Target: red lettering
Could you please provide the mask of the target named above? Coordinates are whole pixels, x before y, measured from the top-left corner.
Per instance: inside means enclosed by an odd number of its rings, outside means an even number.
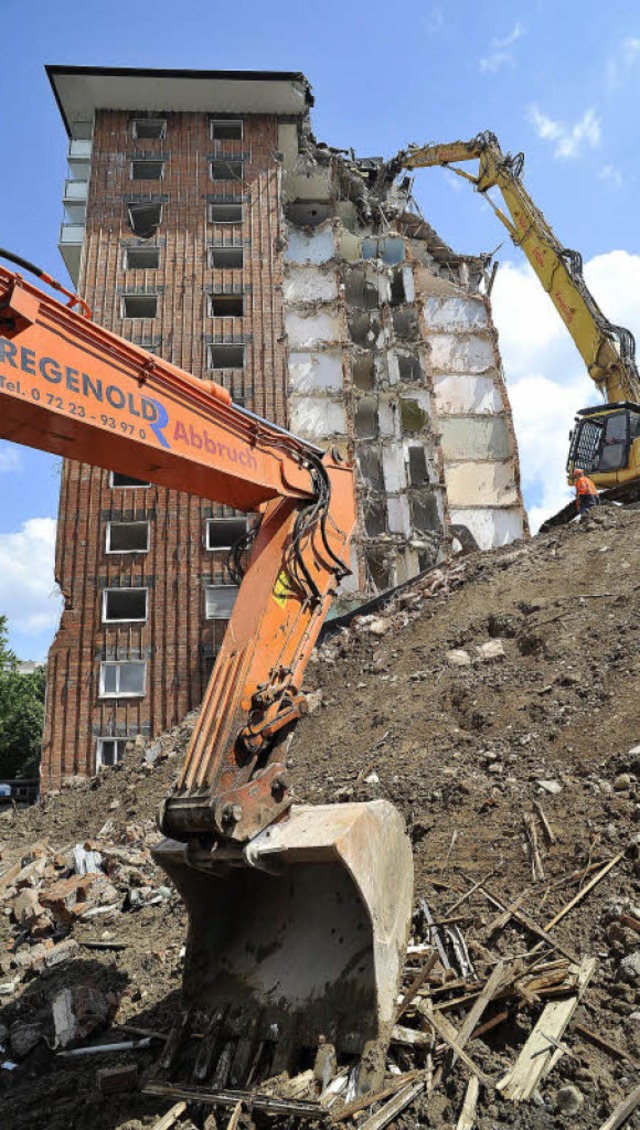
[[[173,438],[176,441],[180,441],[184,442],[188,444],[189,441],[186,430],[183,424],[179,420],[176,424]]]
[[[206,451],[212,454],[216,454],[216,444],[211,438],[206,430],[204,432],[204,439],[205,447]]]
[[[202,449],[202,438],[194,428],[192,424],[190,426],[190,445],[197,449]]]

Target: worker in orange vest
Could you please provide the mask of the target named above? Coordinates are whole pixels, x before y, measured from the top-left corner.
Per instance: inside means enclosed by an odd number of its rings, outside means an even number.
[[[573,472],[574,483],[576,491],[576,507],[580,515],[582,515],[591,508],[600,504],[597,488],[593,482],[585,473],[583,469],[579,468],[575,468]]]

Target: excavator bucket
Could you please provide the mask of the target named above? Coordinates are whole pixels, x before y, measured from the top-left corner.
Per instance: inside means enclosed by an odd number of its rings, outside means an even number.
[[[175,883],[187,907],[189,920],[183,987],[186,1006],[202,1009],[225,1025],[228,1037],[218,1045],[227,1051],[228,1071],[217,1074],[217,1085],[243,1086],[243,1065],[262,1057],[266,1074],[308,1063],[322,1036],[343,1055],[360,1058],[358,1093],[377,1087],[384,1072],[384,1056],[391,1032],[412,909],[413,869],[411,849],[400,814],[388,801],[380,801],[323,806],[293,806],[289,819],[266,829],[241,849],[199,852],[169,839],[154,850],[155,858]],[[235,1035],[237,1047],[229,1052]]]

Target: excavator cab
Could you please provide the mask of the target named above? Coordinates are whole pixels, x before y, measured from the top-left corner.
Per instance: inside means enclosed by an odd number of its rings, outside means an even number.
[[[570,448],[567,463],[567,472],[571,484],[574,467],[581,467],[600,489],[610,488],[637,480],[640,476],[640,404],[624,401],[584,409],[578,412],[570,439]]]

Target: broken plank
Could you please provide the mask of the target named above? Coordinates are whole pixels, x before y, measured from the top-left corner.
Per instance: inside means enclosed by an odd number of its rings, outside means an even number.
[[[495,967],[481,992],[468,1013],[458,1031],[457,1040],[460,1047],[464,1047],[469,1040],[487,1006],[497,993],[504,975],[505,963],[500,960]],[[455,1056],[453,1057],[452,1066],[455,1062]]]
[[[472,887],[467,890],[456,902],[449,907],[445,913],[448,915],[452,914],[479,889],[500,870],[503,860],[501,859],[498,865],[488,872],[484,878],[474,883]]]
[[[313,1069],[308,1069],[290,1079],[281,1089],[280,1094],[282,1098],[286,1098],[297,1099],[304,1095],[314,1084],[314,1073]]]
[[[405,1027],[400,1025],[395,1025],[392,1031],[391,1042],[405,1046],[418,1047],[430,1046],[432,1042],[432,1037],[427,1032]]]
[[[154,1125],[152,1130],[170,1130],[187,1108],[187,1103],[182,1100],[172,1106]]]
[[[431,1013],[425,1003],[418,1006],[421,1014],[425,1019],[456,1054],[457,1058],[486,1086],[493,1089],[495,1085],[492,1080],[488,1077],[462,1047],[457,1042],[457,1031],[441,1013]],[[438,1082],[440,1072],[437,1076]]]
[[[509,1015],[509,1010],[505,1009],[475,1029],[472,1033],[470,1039],[473,1040],[479,1038],[504,1021],[508,1019]]]
[[[242,1100],[237,1102],[237,1103],[227,1124],[226,1130],[236,1130],[242,1112],[243,1104]]]
[[[438,952],[434,949],[428,958],[420,972],[414,977],[404,997],[396,1011],[395,1018],[396,1024],[412,1002],[429,974],[437,962],[439,957]]]
[[[516,1102],[531,1098],[543,1076],[553,1068],[563,1054],[555,1043],[559,1043],[596,968],[596,959],[586,957],[577,970],[577,992],[569,998],[547,1004],[527,1040],[511,1070],[498,1082],[497,1087],[506,1097]]]
[[[455,1041],[458,1051],[453,1048],[436,1073],[433,1086],[439,1084],[441,1080],[455,1064],[460,1050],[464,1048],[486,1007],[497,993],[504,974],[504,962],[499,960],[455,1036]]]
[[[640,1086],[637,1086],[615,1109],[606,1121],[600,1126],[599,1130],[618,1130],[640,1104]]]
[[[377,1092],[367,1094],[344,1106],[341,1111],[332,1118],[334,1122],[343,1121],[350,1117],[396,1093],[404,1088],[424,1073],[420,1071],[413,1071],[401,1075],[388,1085]]]
[[[478,1079],[472,1075],[468,1082],[467,1088],[456,1130],[472,1130],[474,1123],[479,1090],[479,1084]]]
[[[543,864],[538,845],[537,831],[534,819],[532,813],[526,813],[523,817],[525,832],[529,843],[531,854],[532,877],[534,881],[545,879],[545,873]]]
[[[419,1081],[403,1089],[392,1098],[377,1112],[359,1126],[359,1130],[382,1130],[408,1106],[424,1091],[425,1085],[424,1081]]]
[[[546,925],[545,930],[549,931],[563,919],[606,875],[624,856],[625,852],[623,851],[618,853],[592,878],[588,884],[579,890],[572,900],[563,907]]]
[[[557,839],[553,831],[546,815],[541,805],[538,801],[534,800],[533,805],[540,819],[545,835],[550,846],[554,845]]]
[[[183,1099],[187,1102],[201,1103],[213,1106],[231,1107],[235,1108],[239,1101],[245,1102],[255,1110],[263,1110],[271,1114],[289,1114],[297,1117],[318,1120],[326,1120],[329,1116],[327,1111],[317,1102],[303,1102],[290,1099],[282,1099],[257,1092],[222,1089],[214,1091],[202,1086],[190,1084],[167,1084],[160,1082],[149,1082],[143,1088],[143,1094]]]
[[[550,946],[569,959],[572,963],[577,964],[578,959],[548,934],[548,927],[544,929],[526,912],[519,908],[520,898],[513,907],[507,908],[506,900],[499,898],[483,884],[482,891],[487,899],[503,912],[510,911],[509,916],[542,939]]]

